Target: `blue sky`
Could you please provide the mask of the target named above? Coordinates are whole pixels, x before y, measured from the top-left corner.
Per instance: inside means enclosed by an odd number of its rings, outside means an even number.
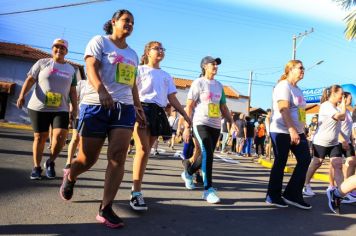
[[[200,70],[199,66],[201,58],[207,55],[222,58],[218,79],[225,85],[231,86],[243,95],[248,95],[248,81],[250,70],[254,71],[251,106],[266,108],[270,107],[272,86],[279,79],[285,64],[292,57],[292,36],[312,28],[316,31],[298,41],[297,58],[302,60],[306,68],[312,68],[306,71],[304,80],[298,85],[303,88],[318,88],[337,83],[341,84],[354,83],[355,79],[356,53],[356,41],[345,41],[343,33],[345,26],[342,20],[345,14],[332,0],[239,0],[183,0],[177,1],[155,0],[114,0],[93,4],[28,13],[0,16],[0,40],[39,46],[47,52],[54,38],[63,37],[69,41],[70,52],[67,58],[83,64],[82,54],[88,41],[95,35],[103,34],[102,26],[112,15],[115,10],[125,8],[131,11],[135,18],[134,32],[127,41],[140,57],[145,44],[153,40],[162,42],[166,48],[166,57],[160,66],[174,77],[193,79],[199,75]],[[82,2],[86,0],[25,0],[0,0],[0,14],[10,12]],[[321,60],[325,61],[316,67],[312,65]]]

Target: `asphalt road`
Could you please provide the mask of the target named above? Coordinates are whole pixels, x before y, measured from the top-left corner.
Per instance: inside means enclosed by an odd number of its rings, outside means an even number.
[[[29,178],[32,165],[32,133],[28,131],[4,128],[0,128],[0,235],[189,235],[343,235],[356,235],[356,205],[343,206],[341,216],[329,212],[325,193],[326,183],[314,182],[313,186],[317,191],[317,196],[306,200],[312,204],[313,209],[308,211],[294,208],[279,209],[267,205],[264,200],[269,175],[270,171],[246,158],[239,158],[239,164],[217,158],[214,162],[214,184],[223,202],[212,206],[201,199],[202,189],[186,190],[180,176],[182,169],[180,160],[173,157],[173,152],[167,151],[159,156],[150,158],[143,185],[145,200],[149,207],[147,212],[138,214],[130,209],[128,202],[131,187],[132,167],[132,157],[127,158],[124,180],[114,202],[113,209],[124,219],[125,227],[121,229],[109,229],[97,223],[95,219],[103,192],[103,183],[106,164],[105,147],[98,163],[89,171],[80,176],[77,182],[72,202],[63,202],[58,194],[66,155],[66,147],[56,161],[57,179],[34,181]]]

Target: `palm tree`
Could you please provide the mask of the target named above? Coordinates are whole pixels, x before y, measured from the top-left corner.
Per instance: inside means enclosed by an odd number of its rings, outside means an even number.
[[[356,39],[356,9],[352,11],[345,17],[346,24],[347,26],[345,30],[345,36],[348,40],[355,39]],[[333,0],[336,2],[344,9],[346,10],[350,10],[353,6],[356,6],[356,0]]]

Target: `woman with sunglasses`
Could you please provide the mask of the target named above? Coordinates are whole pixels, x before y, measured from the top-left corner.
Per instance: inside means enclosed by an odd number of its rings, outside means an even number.
[[[148,208],[145,202],[141,191],[141,187],[144,173],[147,165],[149,155],[152,147],[159,136],[170,136],[171,132],[168,120],[164,109],[167,105],[167,99],[172,106],[183,116],[186,121],[190,124],[190,120],[176,97],[177,91],[172,77],[166,72],[160,68],[160,64],[165,55],[165,50],[160,42],[152,41],[145,45],[144,53],[141,58],[141,64],[138,68],[137,78],[136,82],[142,107],[147,119],[147,127],[142,128],[136,123],[133,135],[136,147],[136,154],[133,163],[133,183],[130,202],[130,205],[133,210],[140,211],[147,210]]]
[[[330,177],[330,183],[329,188],[333,188],[335,185],[339,187],[343,180],[343,170],[342,147],[348,145],[348,141],[341,145],[339,143],[339,135],[342,139],[341,126],[342,121],[345,120],[346,112],[346,100],[344,95],[343,97],[343,89],[338,85],[332,85],[324,90],[320,102],[321,103],[318,118],[318,127],[314,134],[312,150],[313,148],[313,158],[307,173],[305,184],[304,194],[310,196],[316,195],[311,189],[310,182],[312,177],[316,171],[322,164],[326,156],[330,156],[330,167],[329,171]]]
[[[52,179],[56,178],[55,165],[55,160],[64,146],[68,131],[69,119],[76,117],[77,109],[77,103],[75,69],[70,64],[65,61],[65,56],[68,52],[68,42],[63,39],[55,39],[52,45],[52,58],[39,59],[28,73],[28,77],[25,81],[17,101],[17,107],[21,109],[25,102],[25,96],[35,84],[35,88],[30,99],[27,107],[33,130],[34,130],[33,155],[34,166],[30,178],[33,179],[42,179],[41,174],[42,170],[40,166],[45,144],[49,134],[49,128],[51,125],[53,129],[52,140],[52,144],[50,150],[50,157],[44,164],[47,178]],[[69,100],[73,108],[69,113]]]
[[[273,91],[273,112],[270,127],[270,135],[272,142],[275,159],[271,170],[270,177],[266,199],[266,203],[279,207],[288,207],[289,204],[302,209],[311,209],[311,205],[305,202],[303,198],[302,191],[307,170],[311,159],[307,140],[304,131],[304,127],[306,116],[305,109],[306,103],[301,90],[296,84],[304,78],[304,68],[302,62],[298,60],[291,60],[286,64],[284,72]],[[282,195],[282,186],[284,174],[284,169],[288,159],[288,155],[290,151],[295,155],[297,162],[295,169]]]
[[[135,81],[138,59],[136,52],[128,46],[126,40],[131,34],[133,30],[134,20],[132,13],[127,10],[118,10],[104,26],[107,36],[94,36],[87,45],[84,58],[86,63],[88,78],[85,94],[81,103],[78,130],[81,136],[77,158],[73,160],[69,171],[65,172],[60,190],[60,195],[65,201],[72,198],[74,185],[78,176],[86,171],[96,163],[99,157],[101,149],[107,136],[108,142],[107,156],[108,162],[105,177],[103,198],[100,205],[96,219],[110,228],[118,228],[124,225],[122,219],[112,210],[112,205],[124,175],[124,166],[135,121],[139,122],[140,126],[144,127],[145,119],[139,99]]]

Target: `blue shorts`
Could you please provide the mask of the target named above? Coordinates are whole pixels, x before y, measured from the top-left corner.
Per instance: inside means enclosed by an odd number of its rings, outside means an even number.
[[[100,105],[92,105],[82,104],[80,107],[80,111],[78,127],[78,131],[81,136],[88,137],[92,137],[105,138],[110,130],[117,128],[124,128],[133,129],[136,119],[136,115],[135,110],[133,105],[127,105],[120,103],[115,103],[115,109],[106,109]]]

